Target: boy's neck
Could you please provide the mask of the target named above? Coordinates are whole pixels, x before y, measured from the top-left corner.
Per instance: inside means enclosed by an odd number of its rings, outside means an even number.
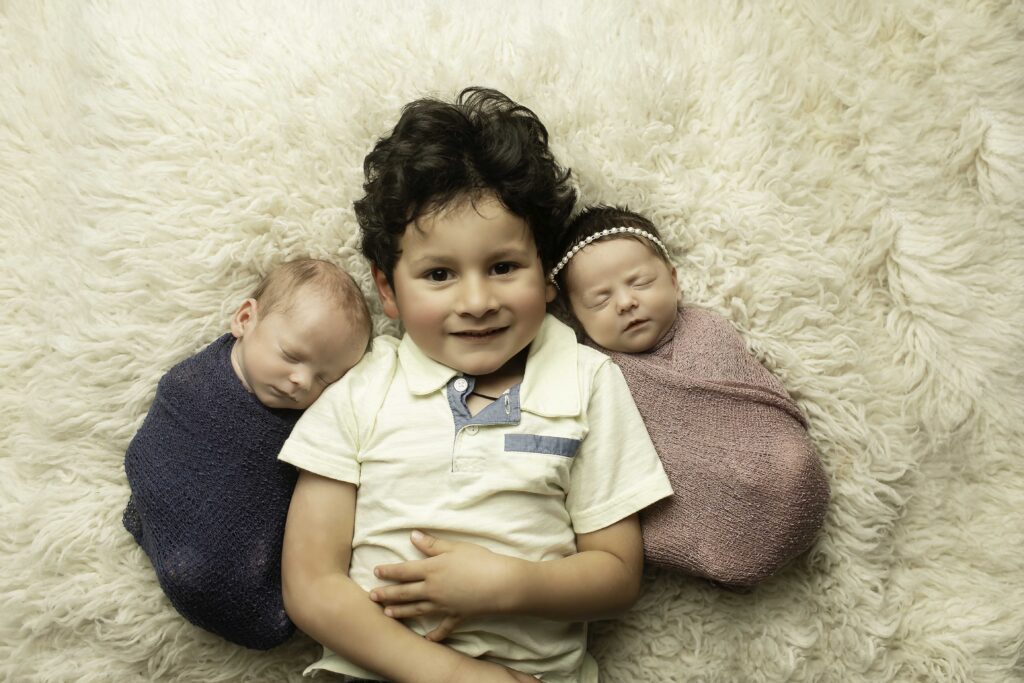
[[[480,393],[492,396],[496,396],[523,380],[525,372],[526,359],[529,353],[529,345],[497,370],[486,375],[477,376],[474,391]]]

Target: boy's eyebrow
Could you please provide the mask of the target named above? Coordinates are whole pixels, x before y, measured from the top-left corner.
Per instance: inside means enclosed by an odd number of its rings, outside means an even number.
[[[523,249],[507,248],[505,249],[496,249],[485,254],[482,260],[484,263],[491,264],[512,261],[518,262],[526,260],[529,257]]]
[[[490,260],[500,260],[505,258],[522,257],[524,254],[528,256],[531,250],[529,247],[522,245],[509,246],[501,246],[495,249],[490,255]]]
[[[500,246],[484,255],[483,261],[499,261],[514,258],[524,258],[531,250],[528,246]],[[414,270],[421,264],[425,264],[444,266],[456,261],[451,256],[443,252],[429,253],[420,254],[409,260],[409,267]]]
[[[441,252],[436,253],[429,253],[421,254],[409,260],[408,264],[410,268],[414,270],[423,265],[446,265],[452,261],[451,257]]]

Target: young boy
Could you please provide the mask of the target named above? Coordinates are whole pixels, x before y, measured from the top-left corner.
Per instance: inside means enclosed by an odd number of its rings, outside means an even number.
[[[560,259],[550,274],[591,345],[610,355],[622,371],[672,483],[675,494],[642,512],[641,518],[646,560],[652,564],[693,574],[732,587],[747,587],[764,580],[811,545],[823,523],[829,499],[829,481],[806,431],[806,420],[779,380],[756,360],[730,323],[710,311],[691,306],[681,307],[675,269],[652,221],[620,207],[597,206],[581,212],[567,229]]]
[[[424,99],[408,105],[391,135],[379,141],[365,162],[366,196],[356,204],[364,246],[386,314],[405,325],[402,340],[379,337],[372,352],[303,416],[279,457],[301,468],[286,527],[283,566],[285,605],[297,625],[325,646],[325,657],[310,668],[399,682],[544,680],[550,683],[597,682],[596,663],[586,655],[586,620],[620,613],[634,603],[640,588],[643,549],[636,512],[672,492],[620,372],[605,356],[577,344],[572,330],[545,313],[555,290],[544,281],[555,233],[569,216],[575,195],[547,147],[547,132],[533,113],[494,91],[468,88],[453,104]]]
[[[159,381],[156,396],[143,424],[126,451],[125,467],[132,494],[122,519],[125,526],[150,557],[162,587],[176,609],[191,622],[236,643],[265,650],[284,641],[295,629],[283,610],[280,582],[280,555],[287,507],[296,477],[296,471],[275,458],[302,410],[358,362],[368,345],[371,333],[369,309],[356,283],[337,266],[323,261],[299,260],[277,267],[239,307],[227,333],[196,355],[176,365]]]

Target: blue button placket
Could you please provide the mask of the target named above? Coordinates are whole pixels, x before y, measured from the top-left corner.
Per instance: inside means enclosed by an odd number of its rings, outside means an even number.
[[[501,396],[474,416],[470,412],[466,402],[475,387],[476,378],[472,376],[458,375],[449,381],[446,388],[446,393],[453,418],[454,434],[451,449],[450,472],[458,472],[457,446],[462,432],[471,427],[475,428],[499,425],[518,425],[521,419],[520,402],[520,384],[516,384],[505,391]]]

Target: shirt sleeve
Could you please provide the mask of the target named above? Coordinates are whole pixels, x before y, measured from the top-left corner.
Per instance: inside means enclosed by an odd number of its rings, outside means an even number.
[[[567,498],[567,506],[576,534],[588,533],[602,529],[672,494],[671,486],[620,370],[613,362],[606,360],[597,369],[593,378],[586,413],[587,433],[573,461],[571,483]]]
[[[342,378],[327,388],[313,405],[308,408],[296,424],[277,458],[316,474],[356,485],[360,483],[360,452],[395,371],[395,347],[379,338],[374,341],[374,350],[368,354]]]

